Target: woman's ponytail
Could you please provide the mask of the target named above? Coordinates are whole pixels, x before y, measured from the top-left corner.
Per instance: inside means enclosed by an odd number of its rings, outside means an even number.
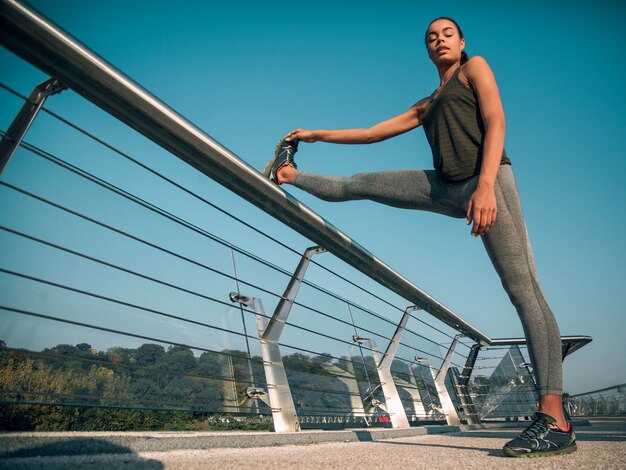
[[[462,51],[461,56],[460,62],[461,64],[462,65],[468,61],[469,59],[469,58],[468,54],[464,51]]]

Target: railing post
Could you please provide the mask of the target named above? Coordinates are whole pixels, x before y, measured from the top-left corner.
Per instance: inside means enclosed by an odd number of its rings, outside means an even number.
[[[424,415],[427,417],[437,411],[433,406],[434,405],[432,395],[428,389],[428,385],[426,383],[426,378],[423,372],[423,368],[427,368],[431,379],[433,377],[431,364],[429,360],[420,358],[416,356],[410,367],[413,379],[418,389],[422,404],[422,407],[424,411]],[[423,380],[423,388],[420,388],[420,380]],[[422,362],[426,362],[427,364],[423,366]],[[423,404],[427,402],[427,407]]]
[[[455,336],[438,372],[432,366],[432,362],[427,358],[415,358],[417,362],[424,361],[428,363],[430,368],[441,405],[443,414],[445,415],[448,425],[460,425],[460,420],[457,412],[445,385],[445,379],[451,362],[455,347],[459,340],[463,335],[460,334]]]
[[[45,101],[47,97],[65,90],[67,87],[54,78],[50,78],[35,87],[11,124],[0,142],[0,176],[2,175],[10,160],[19,146],[28,130],[34,121]]]
[[[290,311],[311,259],[313,255],[326,252],[326,249],[317,246],[306,249],[283,295],[278,304],[272,317],[262,335],[262,340],[273,341],[278,341],[280,335]]]
[[[267,318],[261,300],[253,297],[247,297],[234,293],[229,294],[231,301],[241,303],[252,308],[256,314],[257,326],[266,379],[268,387],[267,393],[260,389],[249,389],[247,393],[250,398],[259,398],[268,403],[272,411],[275,432],[295,432],[300,430],[300,426],[279,347],[279,339],[307,268],[313,255],[327,251],[319,246],[306,249],[282,297],[277,306],[271,319]]]
[[[468,386],[479,353],[482,346],[478,342],[471,347],[462,372],[458,379],[457,388],[457,393],[463,407],[463,411],[468,424],[480,424],[480,416],[477,412],[476,408],[470,395]]]
[[[355,342],[367,344],[371,350],[375,361],[376,367],[380,382],[385,398],[385,405],[378,404],[378,406],[384,409],[390,416],[391,423],[394,428],[406,428],[410,427],[406,414],[391,373],[391,365],[395,356],[400,340],[400,338],[406,326],[410,312],[419,308],[415,306],[409,306],[405,310],[394,334],[383,356],[377,349],[374,341],[368,338],[352,337]]]

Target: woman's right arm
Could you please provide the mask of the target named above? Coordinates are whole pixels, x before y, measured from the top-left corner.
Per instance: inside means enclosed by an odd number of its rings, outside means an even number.
[[[324,142],[342,144],[369,144],[382,141],[387,139],[404,133],[421,125],[421,119],[427,105],[428,99],[425,98],[414,105],[407,111],[399,115],[379,123],[369,128],[357,129],[327,130],[320,129],[316,130],[310,130],[298,128],[290,132],[287,137],[291,139],[296,138],[304,142],[312,143],[317,141]]]

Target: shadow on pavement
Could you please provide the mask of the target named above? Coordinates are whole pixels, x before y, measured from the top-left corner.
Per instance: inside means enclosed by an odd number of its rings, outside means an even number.
[[[393,445],[401,445],[421,447],[439,448],[450,449],[471,450],[475,450],[482,451],[486,453],[491,456],[500,457],[504,457],[500,448],[495,449],[493,448],[483,448],[475,446],[460,446],[430,443],[401,442],[395,441],[387,441],[381,440],[376,442],[376,444]]]
[[[41,458],[53,458],[53,461],[47,461],[46,467],[53,468],[68,468],[69,461],[63,462],[61,459],[84,456],[98,457],[101,464],[105,455],[116,455],[120,457],[122,463],[129,464],[133,469],[150,470],[160,470],[165,468],[161,462],[154,460],[147,460],[140,457],[130,448],[100,439],[90,438],[81,438],[83,439],[56,440],[46,443],[39,442],[33,445],[27,445],[14,450],[0,449],[0,468],[43,468]],[[87,467],[98,462],[85,462]]]

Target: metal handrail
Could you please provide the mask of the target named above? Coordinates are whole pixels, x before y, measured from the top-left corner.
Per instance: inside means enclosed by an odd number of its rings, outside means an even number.
[[[593,341],[592,337],[584,335],[579,336],[561,336],[562,350],[562,355],[563,359],[569,355]],[[523,345],[527,345],[527,338],[499,338],[497,339],[492,339],[489,346],[493,347],[504,346]]]
[[[573,395],[570,395],[569,398],[576,398],[597,393],[613,390],[620,392],[620,388],[626,391],[626,383],[621,383],[623,384],[618,384],[600,389],[585,392]]]
[[[13,0],[0,0],[0,44],[48,74],[200,171],[322,247],[342,260],[466,336],[484,345],[490,344],[490,339],[395,271],[356,242],[296,199],[263,177],[260,173],[138,84],[35,10]]]

